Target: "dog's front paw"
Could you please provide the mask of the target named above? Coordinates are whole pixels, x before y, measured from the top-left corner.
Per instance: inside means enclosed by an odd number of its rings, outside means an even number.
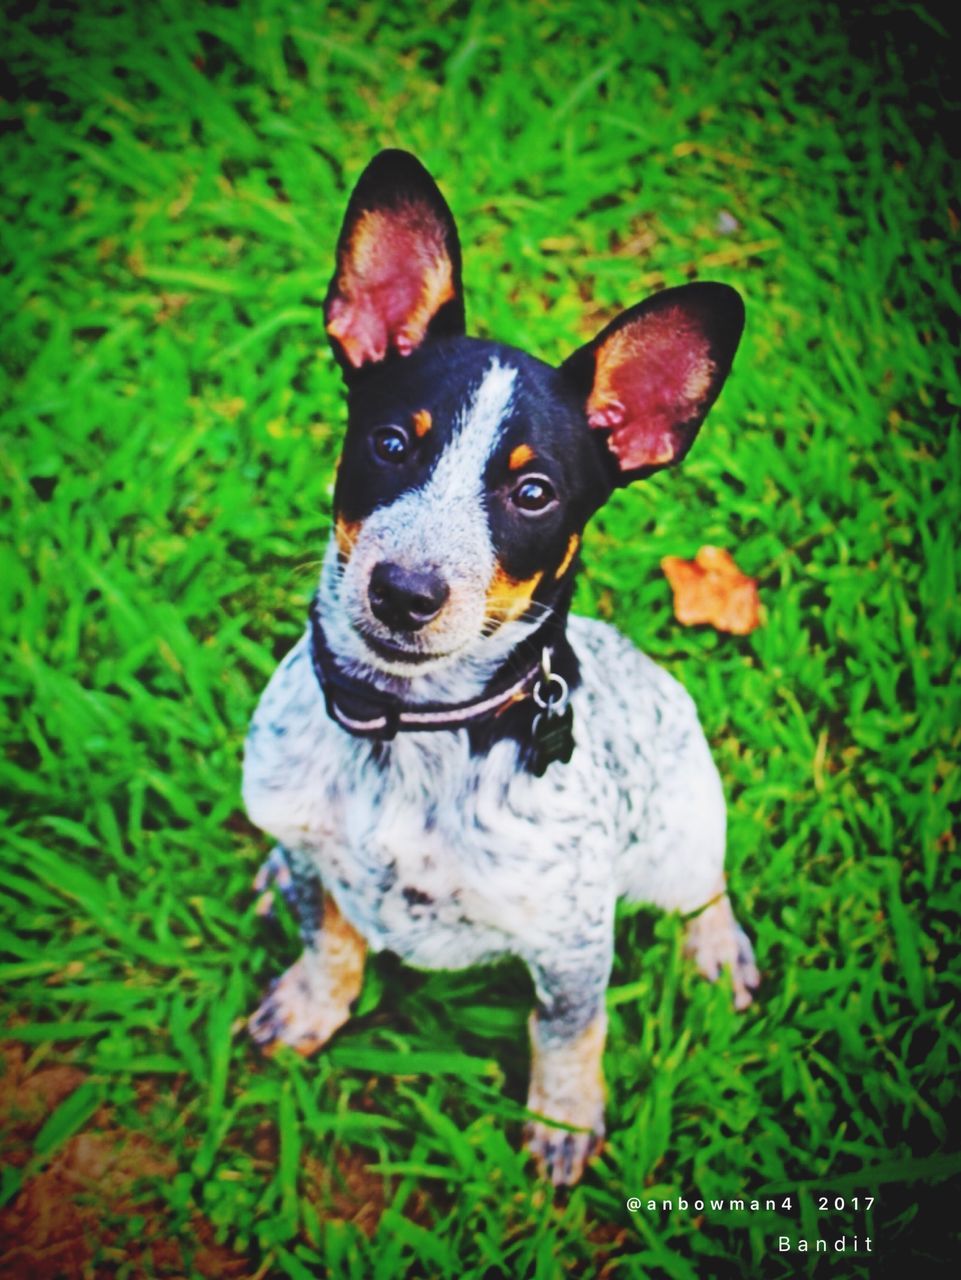
[[[580,1180],[587,1161],[600,1151],[604,1134],[604,1092],[601,1075],[595,1070],[563,1074],[559,1071],[544,1071],[544,1065],[550,1065],[550,1058],[545,1055],[537,1059],[527,1102],[528,1110],[543,1118],[529,1120],[524,1133],[524,1144],[535,1158],[539,1174],[557,1186],[571,1186]],[[574,1128],[564,1130],[551,1123],[551,1119]]]
[[[603,1142],[604,1132],[603,1121],[598,1127],[575,1132],[558,1128],[543,1121],[533,1121],[525,1127],[524,1144],[535,1158],[539,1175],[550,1181],[556,1186],[568,1186],[577,1183],[581,1178],[587,1161],[599,1152]]]
[[[279,978],[272,983],[263,1001],[248,1021],[248,1030],[252,1038],[265,1053],[272,1053],[283,1043],[303,1056],[309,1056],[319,1050],[350,1017],[351,999],[334,996],[325,984],[322,976],[305,954]]]
[[[561,1019],[551,1019],[541,1005],[530,1020],[531,1048],[531,1077],[526,1108],[534,1115],[525,1130],[525,1144],[535,1157],[540,1175],[558,1186],[572,1185],[581,1179],[587,1160],[599,1150],[603,1139],[605,1091],[601,1061],[606,1030],[606,1015],[601,1004],[592,1019],[580,1030],[567,1032]]]
[[[724,968],[731,972],[735,1008],[742,1011],[752,1003],[754,990],[760,985],[760,975],[749,938],[735,920],[728,898],[725,894],[688,923],[686,950],[695,960],[702,973],[713,981],[717,980]]]

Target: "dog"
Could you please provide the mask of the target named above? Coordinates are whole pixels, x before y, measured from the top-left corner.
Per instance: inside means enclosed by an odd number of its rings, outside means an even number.
[[[245,746],[243,795],[250,819],[280,842],[257,878],[260,889],[277,880],[297,910],[305,948],[248,1022],[253,1039],[267,1051],[285,1043],[305,1056],[321,1048],[347,1019],[362,983],[366,950],[390,949],[415,968],[461,968],[512,954],[527,963],[537,1000],[530,1021],[531,1072],[525,1140],[542,1174],[556,1185],[576,1183],[604,1134],[605,993],[611,971],[615,903],[620,898],[690,915],[686,946],[708,978],[729,970],[737,1008],[750,1003],[759,973],[724,889],[725,809],[721,786],[692,701],[680,685],[606,623],[568,615],[583,526],[617,488],[682,460],[729,372],[745,319],[740,296],[723,283],[693,283],[661,291],[624,312],[557,368],[505,344],[465,336],[460,247],[451,211],[426,169],[409,153],[387,149],[370,161],[349,200],[324,309],[327,334],[346,385],[348,423],[334,489],[334,527],[305,634],[275,672],[257,707]]]

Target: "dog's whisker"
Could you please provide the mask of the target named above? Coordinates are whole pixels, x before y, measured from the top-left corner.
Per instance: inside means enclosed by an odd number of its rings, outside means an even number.
[[[321,559],[302,562],[294,566],[292,572],[294,577],[302,576],[308,573],[315,575],[319,572],[323,564]]]
[[[551,606],[535,601],[519,614],[514,613],[513,602],[499,603],[496,597],[488,602],[488,613],[487,622],[494,624],[494,630],[513,621],[533,622],[538,625],[557,615],[555,611]]]

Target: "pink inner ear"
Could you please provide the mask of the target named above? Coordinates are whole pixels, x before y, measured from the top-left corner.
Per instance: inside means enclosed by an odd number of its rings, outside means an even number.
[[[687,438],[680,428],[698,416],[710,391],[715,370],[707,338],[693,317],[678,307],[642,316],[612,334],[595,352],[595,381],[586,406],[590,427],[613,429],[607,444],[624,471],[650,466],[671,464],[683,448]]]
[[[454,297],[453,274],[442,229],[426,207],[408,204],[391,208],[365,211],[355,224],[342,259],[336,294],[328,305],[327,331],[338,340],[353,367],[382,360],[391,346],[406,356],[422,341],[431,320],[443,304]]]

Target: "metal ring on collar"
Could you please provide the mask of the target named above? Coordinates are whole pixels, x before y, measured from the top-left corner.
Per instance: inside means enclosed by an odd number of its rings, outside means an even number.
[[[536,704],[541,709],[557,713],[563,710],[569,696],[569,687],[564,678],[556,673],[550,672],[545,681],[537,680],[531,693]],[[551,696],[550,691],[546,697],[542,689],[542,684],[547,684],[549,692],[552,686],[558,690],[556,696]]]

